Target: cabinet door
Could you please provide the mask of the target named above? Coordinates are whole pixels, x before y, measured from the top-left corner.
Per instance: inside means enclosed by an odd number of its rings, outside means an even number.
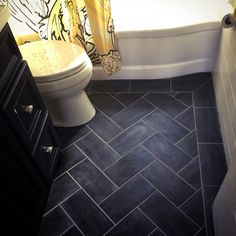
[[[38,135],[45,119],[46,114],[46,110],[35,84],[32,80],[32,76],[27,64],[24,62],[20,67],[18,72],[16,76],[14,84],[9,92],[7,97],[3,106],[3,111],[4,115],[17,134],[30,155],[34,155],[35,150],[38,139]]]
[[[11,208],[12,212],[16,212],[18,217],[13,216],[12,219],[19,218],[23,220],[28,227],[32,230],[37,231],[41,220],[41,216],[45,206],[49,190],[49,186],[43,180],[40,174],[33,164],[31,160],[20,146],[11,131],[0,119],[1,123],[0,134],[0,150],[1,154],[0,177],[0,184],[1,188],[0,191],[1,198],[4,198],[8,203]],[[13,225],[17,222],[9,222],[9,225]]]

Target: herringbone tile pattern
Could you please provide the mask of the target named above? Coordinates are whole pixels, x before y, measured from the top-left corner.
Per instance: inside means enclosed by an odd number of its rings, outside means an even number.
[[[80,127],[59,129],[59,134],[64,149],[62,158],[59,164],[40,231],[40,235],[125,235],[168,235],[173,236],[214,235],[212,224],[211,205],[215,195],[226,171],[223,146],[219,128],[211,77],[207,72],[170,79],[146,81],[92,81],[87,90],[89,96],[97,111],[95,118],[85,125]]]

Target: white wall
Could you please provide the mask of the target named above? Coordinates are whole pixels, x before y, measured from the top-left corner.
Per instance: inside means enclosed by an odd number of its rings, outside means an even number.
[[[221,39],[219,51],[217,61],[213,75],[216,97],[218,108],[220,121],[225,148],[228,167],[231,163],[236,161],[236,26],[235,28],[223,29]]]

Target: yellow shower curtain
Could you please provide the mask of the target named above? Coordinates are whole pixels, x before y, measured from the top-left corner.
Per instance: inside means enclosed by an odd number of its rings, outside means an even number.
[[[41,39],[58,40],[62,40],[71,42],[80,45],[85,48],[93,64],[101,64],[103,68],[105,75],[109,76],[120,70],[121,65],[121,61],[114,30],[113,20],[111,14],[110,0],[46,0],[20,1],[8,0],[8,5],[12,12],[13,16],[21,22],[28,22],[33,30],[37,32]],[[19,38],[19,43],[26,38]],[[37,38],[34,34],[33,38]]]

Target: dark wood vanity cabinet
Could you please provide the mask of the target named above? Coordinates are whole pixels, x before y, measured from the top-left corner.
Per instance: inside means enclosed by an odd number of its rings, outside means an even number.
[[[60,155],[60,146],[57,135],[42,100],[27,64],[22,58],[8,24],[7,23],[0,33],[0,154],[1,158],[0,171],[0,204],[2,217],[1,228],[7,225],[7,232],[13,230],[24,235],[36,235],[38,230],[49,192],[54,172],[58,158]]]

